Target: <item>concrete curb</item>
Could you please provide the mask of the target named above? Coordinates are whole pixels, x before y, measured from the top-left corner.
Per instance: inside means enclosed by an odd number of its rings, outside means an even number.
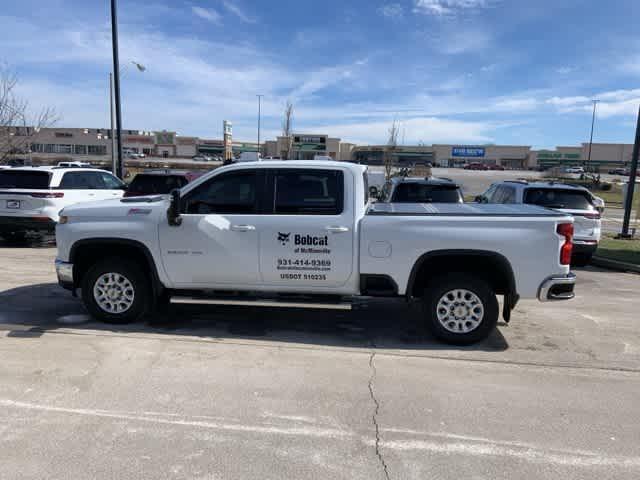
[[[621,271],[626,272],[631,272],[640,273],[640,265],[633,264],[625,262],[609,259],[602,257],[597,256],[593,256],[591,262],[593,265],[613,270]]]

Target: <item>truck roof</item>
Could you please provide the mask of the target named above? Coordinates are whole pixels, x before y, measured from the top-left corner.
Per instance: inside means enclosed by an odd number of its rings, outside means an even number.
[[[588,191],[587,188],[580,185],[576,185],[568,184],[560,182],[546,181],[535,181],[531,182],[524,180],[504,180],[506,181],[496,183],[507,183],[513,185],[520,185],[524,188],[554,188],[567,190],[571,190]]]
[[[232,170],[233,169],[258,168],[317,168],[321,169],[329,167],[335,167],[344,168],[350,170],[357,175],[361,175],[367,168],[367,166],[349,162],[320,160],[263,160],[257,161],[235,163],[221,168]]]

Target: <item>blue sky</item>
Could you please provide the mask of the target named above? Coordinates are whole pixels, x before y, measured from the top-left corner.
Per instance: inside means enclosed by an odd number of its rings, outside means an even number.
[[[542,147],[579,144],[588,140],[592,98],[600,99],[594,142],[633,142],[635,117],[640,102],[640,37],[637,26],[640,10],[638,0],[397,0],[325,1],[229,0],[119,0],[119,14],[124,128],[151,130],[167,129],[208,138],[221,138],[223,118],[233,121],[235,139],[256,140],[257,94],[263,94],[262,138],[272,138],[280,132],[282,112],[287,98],[293,102],[295,131],[325,133],[359,143],[384,143],[388,127],[395,117],[401,124],[404,142],[521,144]],[[31,106],[48,105],[56,107],[62,126],[108,127],[109,120],[107,95],[111,56],[108,0],[24,0],[4,5],[0,16],[0,60],[19,74],[21,94],[30,99]],[[131,67],[132,59],[147,66],[143,74]]]

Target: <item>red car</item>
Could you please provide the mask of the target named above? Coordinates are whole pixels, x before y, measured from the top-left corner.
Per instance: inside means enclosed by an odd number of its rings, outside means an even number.
[[[488,168],[489,170],[498,171],[505,171],[505,167],[502,166],[497,164],[490,164]]]
[[[469,170],[480,170],[485,171],[489,169],[485,164],[477,162],[473,162],[475,163],[470,163],[464,166],[464,169]]]

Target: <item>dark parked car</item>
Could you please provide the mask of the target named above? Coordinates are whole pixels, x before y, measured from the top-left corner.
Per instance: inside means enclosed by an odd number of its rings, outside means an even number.
[[[463,196],[459,185],[448,179],[431,177],[427,178],[395,177],[384,186],[384,201],[390,203],[463,203]]]
[[[126,197],[131,197],[149,195],[168,194],[174,189],[181,188],[199,176],[201,176],[197,173],[187,172],[163,171],[151,171],[137,174],[129,185],[124,195]]]
[[[502,166],[497,164],[492,164],[488,166],[489,171],[490,170],[499,171],[505,171],[505,167]]]
[[[490,168],[486,165],[482,163],[478,162],[473,162],[475,163],[470,163],[464,166],[465,171],[466,170],[480,170],[485,171],[489,169]]]

